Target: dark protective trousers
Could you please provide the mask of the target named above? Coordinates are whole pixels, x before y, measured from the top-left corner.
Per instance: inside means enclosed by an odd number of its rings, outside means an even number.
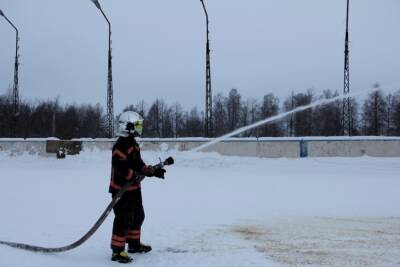
[[[141,190],[139,187],[137,190],[124,194],[117,204],[113,208],[115,216],[113,224],[113,231],[112,236],[111,247],[114,252],[118,253],[125,250],[125,245],[127,242],[129,246],[135,246],[140,244],[141,227],[145,217],[144,211],[142,203],[142,197]]]

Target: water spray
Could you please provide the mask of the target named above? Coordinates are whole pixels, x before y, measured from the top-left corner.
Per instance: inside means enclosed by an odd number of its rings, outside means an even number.
[[[241,133],[257,127],[261,126],[265,124],[279,120],[289,115],[302,111],[318,106],[328,104],[344,98],[350,98],[359,95],[367,93],[368,92],[363,92],[359,93],[353,93],[344,95],[340,95],[336,97],[325,99],[318,100],[308,105],[298,107],[290,111],[273,116],[257,122],[247,126],[242,127],[230,133],[224,135],[191,150],[192,151],[197,152],[202,150],[210,146],[220,142],[227,138],[237,135]]]

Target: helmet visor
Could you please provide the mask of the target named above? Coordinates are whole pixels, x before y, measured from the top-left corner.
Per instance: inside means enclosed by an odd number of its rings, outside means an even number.
[[[137,121],[136,123],[135,121],[134,127],[135,125],[135,130],[139,136],[141,136],[143,131],[143,121]]]

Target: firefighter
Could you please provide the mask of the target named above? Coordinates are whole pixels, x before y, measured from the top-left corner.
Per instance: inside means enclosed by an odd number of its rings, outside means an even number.
[[[153,176],[163,178],[166,171],[162,168],[156,168],[146,165],[141,158],[140,148],[134,137],[141,136],[143,128],[143,119],[138,113],[131,111],[125,111],[119,117],[117,134],[118,138],[113,147],[112,152],[112,170],[109,191],[114,197],[123,186],[129,181],[136,179],[135,181],[123,195],[113,209],[115,214],[112,233],[111,247],[113,252],[111,260],[123,263],[128,263],[133,260],[125,251],[125,245],[128,244],[128,253],[146,253],[152,250],[151,246],[141,243],[141,228],[145,215],[142,203],[141,185],[140,181],[146,176],[149,177]]]

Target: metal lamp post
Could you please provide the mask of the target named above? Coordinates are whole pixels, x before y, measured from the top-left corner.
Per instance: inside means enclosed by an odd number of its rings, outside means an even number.
[[[108,60],[108,74],[107,95],[107,110],[108,132],[108,136],[109,138],[113,137],[114,133],[114,121],[113,100],[113,90],[112,69],[112,60],[111,39],[111,24],[109,20],[102,9],[98,0],[91,0],[100,11],[106,20],[108,24],[109,28],[109,39]]]
[[[210,138],[213,134],[212,107],[212,96],[211,77],[211,73],[210,52],[209,31],[209,20],[207,11],[204,3],[203,0],[200,0],[202,4],[206,17],[206,96],[205,117],[205,136]]]
[[[17,115],[18,117],[19,107],[19,83],[18,74],[19,60],[18,62],[19,57],[18,53],[19,47],[19,43],[18,45],[19,39],[19,32],[17,28],[15,26],[0,9],[0,16],[4,17],[9,24],[13,27],[16,32],[16,43],[14,71],[14,80],[12,96],[13,98],[13,123],[12,127],[13,137],[16,137]]]

